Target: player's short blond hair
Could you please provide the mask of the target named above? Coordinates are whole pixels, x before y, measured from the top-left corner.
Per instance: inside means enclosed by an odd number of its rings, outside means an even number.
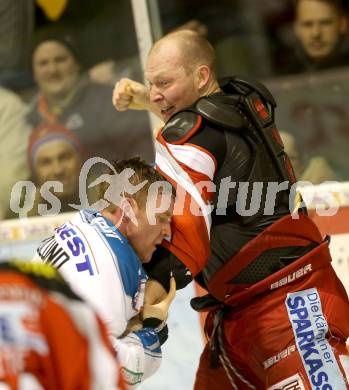
[[[130,159],[113,161],[112,165],[118,175],[127,168],[133,169],[134,173],[129,179],[129,183],[135,186],[145,181],[147,183],[139,190],[133,194],[127,193],[127,188],[123,192],[123,196],[133,198],[141,209],[145,209],[149,189],[152,184],[158,182],[164,182],[166,185],[171,187],[173,197],[175,194],[174,189],[166,179],[161,174],[139,157],[135,157]],[[109,187],[110,183],[102,182],[99,187],[99,199],[103,199],[106,191]],[[113,212],[117,206],[115,204],[111,204],[103,210]],[[110,168],[108,173],[112,176],[115,172]]]

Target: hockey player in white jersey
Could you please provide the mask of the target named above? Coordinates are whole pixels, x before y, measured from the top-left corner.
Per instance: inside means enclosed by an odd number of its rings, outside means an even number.
[[[102,212],[85,209],[79,212],[70,220],[55,230],[55,234],[42,242],[37,251],[39,258],[57,268],[76,293],[81,296],[94,307],[105,323],[125,379],[129,385],[135,385],[153,374],[159,367],[161,360],[161,345],[167,338],[167,326],[165,322],[170,304],[174,297],[176,288],[174,278],[171,278],[171,288],[164,300],[155,305],[144,304],[144,292],[147,277],[141,264],[150,260],[154,251],[164,238],[171,235],[170,227],[174,198],[173,189],[160,174],[139,159],[135,158],[114,163],[111,172],[115,180],[109,184],[105,182],[101,184],[101,198],[114,199]],[[141,313],[142,325],[136,330],[130,330],[129,323]]]

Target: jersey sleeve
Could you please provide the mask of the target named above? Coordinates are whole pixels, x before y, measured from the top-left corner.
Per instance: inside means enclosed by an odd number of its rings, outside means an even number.
[[[113,346],[117,353],[118,358],[121,365],[121,371],[125,380],[128,385],[134,386],[155,373],[159,367],[161,362],[161,351],[159,339],[154,329],[150,328],[144,328],[137,331],[133,332],[122,338],[113,338],[112,341]]]
[[[156,166],[160,173],[176,188],[177,196],[175,211],[172,220],[172,238],[168,241],[164,240],[163,245],[177,258],[181,261],[194,277],[205,268],[210,251],[210,239],[212,203],[215,193],[215,185],[214,180],[218,167],[218,160],[221,164],[221,157],[217,157],[225,154],[225,132],[212,129],[203,123],[200,116],[190,121],[183,121],[181,131],[177,131],[177,124],[173,123],[159,134],[156,141]]]

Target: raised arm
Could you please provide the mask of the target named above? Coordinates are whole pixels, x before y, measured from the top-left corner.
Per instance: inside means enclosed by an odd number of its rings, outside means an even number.
[[[149,96],[149,92],[146,86],[140,83],[127,78],[123,78],[116,83],[114,88],[112,101],[115,108],[119,111],[125,111],[129,109],[138,110],[143,110],[150,111],[161,119],[161,114],[159,110],[155,105],[150,102]]]

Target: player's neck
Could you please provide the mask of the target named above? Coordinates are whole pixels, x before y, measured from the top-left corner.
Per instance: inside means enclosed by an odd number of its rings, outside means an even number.
[[[214,93],[221,91],[221,90],[217,81],[218,80],[211,80],[208,84],[204,91],[203,90],[202,96],[208,96]]]
[[[117,210],[111,211],[113,212],[106,210],[102,210],[101,213],[103,217],[111,221],[112,223],[120,232],[123,235],[127,238],[127,230],[125,224],[125,219],[123,214],[119,212],[120,210],[118,207]]]

